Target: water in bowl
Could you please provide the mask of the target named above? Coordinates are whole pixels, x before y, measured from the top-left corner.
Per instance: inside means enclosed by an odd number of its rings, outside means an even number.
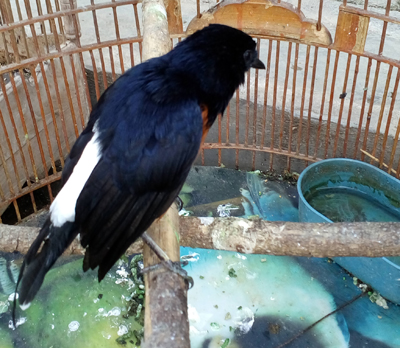
[[[346,187],[325,188],[314,190],[304,196],[307,202],[315,209],[333,222],[363,222],[367,221],[372,222],[400,222],[400,217],[399,213],[382,204],[368,195],[357,190]],[[396,268],[400,268],[400,256],[394,257],[386,257],[386,259],[393,263]]]
[[[367,221],[374,222],[400,222],[400,214],[379,202],[368,195],[357,190],[345,187],[338,187],[334,188],[324,188],[315,190],[305,195],[305,198],[310,205],[333,222],[363,222]]]

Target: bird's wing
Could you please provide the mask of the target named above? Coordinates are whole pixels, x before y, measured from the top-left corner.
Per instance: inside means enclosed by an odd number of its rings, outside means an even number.
[[[99,267],[99,279],[103,278],[106,273],[131,244],[149,227],[154,220],[165,212],[175,199],[199,150],[202,133],[201,109],[197,103],[190,101],[164,107],[156,107],[152,104],[145,107],[150,117],[156,118],[158,122],[149,122],[149,125],[139,128],[127,118],[121,119],[110,139],[105,139],[106,147],[101,150],[101,157],[85,184],[77,200],[75,210],[76,214],[75,223],[79,228],[82,245],[87,248],[84,263],[84,269]]]
[[[146,63],[138,66],[120,77],[102,96],[92,112],[87,126],[71,149],[62,174],[63,187],[50,207],[50,216],[26,255],[18,280],[20,303],[25,309],[37,293],[47,272],[79,232],[82,245],[87,248],[84,263],[84,269],[99,267],[99,280],[103,278],[107,272],[133,241],[141,235],[155,219],[164,213],[176,197],[199,150],[203,127],[202,113],[197,101],[186,97],[167,100],[168,92],[174,90],[164,81],[174,81],[174,79],[161,79],[159,74],[151,73],[151,65]],[[175,90],[175,94],[184,95],[179,91]]]

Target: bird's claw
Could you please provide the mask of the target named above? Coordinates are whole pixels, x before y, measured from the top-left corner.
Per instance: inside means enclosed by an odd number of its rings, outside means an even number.
[[[188,287],[188,289],[191,289],[194,285],[194,283],[193,278],[188,275],[187,271],[182,268],[182,266],[186,266],[188,263],[188,261],[175,262],[169,261],[164,262],[168,264],[169,265],[163,265],[171,271],[181,276],[185,281]]]
[[[179,262],[173,262],[170,260],[163,261],[165,260],[163,260],[159,263],[142,269],[141,272],[143,274],[159,269],[163,267],[167,269],[176,274],[180,275],[185,281],[188,287],[188,290],[192,288],[194,284],[193,278],[189,276],[185,270],[181,267],[181,263],[183,266],[187,265],[187,261]]]
[[[175,200],[176,205],[177,203],[178,212],[182,210],[183,208],[184,203],[183,202],[182,200],[178,195]]]
[[[142,274],[158,269],[162,266],[171,271],[179,275],[184,279],[188,286],[188,290],[192,288],[194,284],[193,278],[189,276],[185,270],[183,270],[182,266],[186,266],[188,263],[188,261],[174,262],[171,261],[168,256],[148,234],[145,231],[142,235],[143,241],[149,246],[158,257],[162,261],[159,263],[142,269]]]

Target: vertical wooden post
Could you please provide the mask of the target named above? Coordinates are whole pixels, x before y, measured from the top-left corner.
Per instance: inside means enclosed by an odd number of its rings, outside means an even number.
[[[151,272],[145,276],[145,289],[146,293],[145,304],[145,348],[151,348],[155,347],[160,348],[190,348],[188,315],[187,308],[187,288],[185,282],[182,277],[168,270],[162,268]],[[168,255],[172,261],[179,261],[180,257],[178,237],[179,235],[179,218],[178,211],[174,203],[161,220],[154,222],[147,232]],[[145,243],[144,248],[144,261],[145,267],[160,263],[160,261]]]
[[[77,34],[76,29],[74,23],[74,16],[70,15],[63,17],[64,30],[65,36],[68,40],[73,40],[80,36],[81,34],[81,30],[79,20],[77,15],[75,16],[77,22],[78,32]],[[77,7],[77,0],[61,0],[61,10],[66,11]]]
[[[182,14],[181,11],[181,4],[180,0],[164,0],[164,4],[166,9],[168,22],[169,31],[170,35],[174,34],[178,34],[183,32]]]
[[[143,61],[168,53],[171,49],[170,34],[169,35],[167,15],[164,4],[162,0],[143,0],[142,5],[143,36],[142,49],[142,57]]]
[[[339,10],[339,14],[337,23],[334,46],[336,50],[349,50],[358,53],[364,53],[364,49],[368,32],[369,23],[370,19],[369,17],[347,12],[345,7],[341,6]]]
[[[187,289],[184,280],[179,275],[162,268],[145,274],[145,288],[146,293],[145,304],[145,334],[143,347],[152,348],[186,348],[190,347],[189,334],[189,326],[187,310]],[[143,61],[165,54],[171,49],[171,42],[168,27],[167,13],[164,6],[163,0],[143,0],[142,4],[143,30]],[[154,222],[147,232],[150,237],[163,249],[172,261],[180,261],[179,240],[179,214],[174,203],[162,218]],[[144,244],[144,262],[145,268],[161,262],[148,246]]]
[[[6,24],[13,23],[14,21],[14,19],[10,2],[10,0],[1,0],[0,3],[1,16],[4,23],[1,24]]]

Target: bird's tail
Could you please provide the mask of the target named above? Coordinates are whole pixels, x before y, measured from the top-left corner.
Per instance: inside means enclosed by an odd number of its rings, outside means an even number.
[[[40,231],[38,236],[31,246],[26,255],[19,274],[15,292],[18,293],[18,297],[20,305],[23,310],[27,309],[39,290],[44,280],[46,274],[58,258],[66,249],[71,243],[78,233],[74,227],[74,223],[70,222],[66,222],[60,227],[54,227],[49,217]],[[15,327],[15,321],[16,297],[15,295],[13,310],[13,321]]]

